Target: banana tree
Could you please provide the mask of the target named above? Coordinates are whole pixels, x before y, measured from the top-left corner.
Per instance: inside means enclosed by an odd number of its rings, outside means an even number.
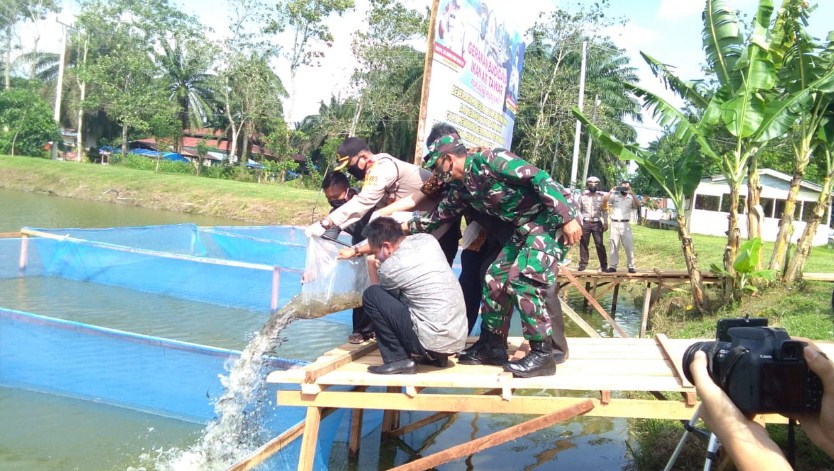
[[[663,189],[675,205],[678,234],[691,285],[693,297],[693,307],[700,314],[704,309],[704,296],[701,275],[697,265],[697,255],[687,225],[684,211],[686,198],[691,198],[701,178],[703,170],[703,158],[694,146],[689,146],[685,152],[679,156],[661,152],[655,153],[645,151],[633,145],[629,146],[622,144],[616,138],[595,126],[578,108],[573,108],[573,114],[587,129],[596,143],[621,160],[626,161],[633,161],[650,175]]]
[[[792,130],[795,137],[793,141],[794,168],[789,190],[770,262],[769,268],[781,273],[784,266],[789,237],[793,231],[793,218],[796,208],[797,195],[811,157],[825,141],[818,137],[822,123],[827,122],[826,113],[834,98],[834,32],[829,33],[826,49],[820,53],[818,48],[804,29],[802,22],[797,22],[789,27],[796,39],[785,58],[785,63],[780,81],[785,90],[785,97],[776,103],[783,111],[778,114],[779,120],[775,125]]]
[[[802,8],[781,8],[773,27],[770,22],[774,10],[772,0],[760,0],[750,37],[745,43],[740,21],[728,2],[721,0],[706,0],[702,39],[709,69],[714,73],[718,86],[713,90],[705,90],[702,85],[683,81],[670,72],[667,66],[647,55],[643,55],[655,75],[661,78],[668,87],[687,101],[700,118],[695,122],[690,121],[689,115],[653,93],[636,85],[628,85],[629,90],[641,99],[661,125],[675,130],[675,134],[685,142],[695,142],[704,156],[718,166],[730,189],[728,236],[724,257],[724,267],[732,275],[740,238],[738,203],[743,179],[748,176],[748,233],[751,238],[756,236],[762,215],[758,208],[758,177],[755,161],[758,154],[769,142],[787,132],[793,120],[790,116],[803,101],[801,89],[781,101],[774,91],[787,42],[783,29],[774,29],[790,21],[803,12]],[[728,301],[734,298],[738,292],[733,285],[734,276],[725,278],[724,293]],[[730,145],[726,145],[721,136],[731,135]],[[797,0],[787,0],[791,5]]]
[[[810,221],[808,221],[796,249],[795,255],[791,258],[784,276],[785,282],[793,282],[802,272],[803,268],[811,249],[811,243],[824,214],[830,205],[834,172],[834,104],[829,103],[826,115],[818,129],[815,139],[817,141],[816,152],[824,161],[826,172],[821,183],[822,189],[813,210]]]

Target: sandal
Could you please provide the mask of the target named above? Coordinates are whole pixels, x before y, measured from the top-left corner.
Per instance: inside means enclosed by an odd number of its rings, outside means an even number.
[[[368,340],[375,339],[375,333],[373,332],[364,334],[360,333],[354,333],[350,334],[348,338],[348,342],[352,344],[360,344]]]

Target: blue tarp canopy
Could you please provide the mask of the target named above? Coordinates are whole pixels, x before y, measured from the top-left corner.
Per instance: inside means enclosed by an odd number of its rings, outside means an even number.
[[[161,153],[154,150],[136,148],[128,151],[128,153],[139,155],[151,158],[157,158],[161,155],[163,159],[176,162],[190,162],[190,160],[179,153],[173,152]],[[102,146],[99,150],[100,153],[105,153],[116,154],[121,152],[121,148],[116,148],[109,146]]]

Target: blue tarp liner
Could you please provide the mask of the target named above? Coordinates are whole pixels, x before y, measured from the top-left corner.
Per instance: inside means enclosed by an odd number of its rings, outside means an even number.
[[[224,393],[217,375],[226,373],[224,365],[239,356],[237,352],[124,332],[12,310],[0,308],[0,385],[15,388],[59,395],[106,404],[197,423],[206,424],[215,417],[214,401]],[[264,395],[266,416],[260,425],[271,437],[305,420],[305,408],[287,407],[276,410],[277,385],[269,385]],[[326,470],[332,443],[345,415],[343,411],[323,420],[317,448],[315,469]],[[295,462],[301,447],[298,440],[274,459]],[[267,366],[271,369],[285,369],[302,363],[275,358]]]

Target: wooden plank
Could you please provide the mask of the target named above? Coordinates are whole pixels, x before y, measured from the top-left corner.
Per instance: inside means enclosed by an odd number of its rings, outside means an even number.
[[[589,324],[577,313],[566,303],[560,298],[559,299],[561,304],[562,312],[566,314],[569,318],[587,334],[592,337],[600,337],[599,333]]]
[[[279,436],[271,440],[257,449],[249,455],[227,469],[227,471],[247,471],[252,469],[279,451],[302,435],[305,427],[305,422],[301,422],[280,434]],[[322,413],[322,419],[333,413],[337,409],[331,408],[325,408]]]
[[[686,378],[684,374],[682,363],[683,349],[673,347],[667,336],[663,334],[658,334],[655,338],[660,348],[667,360],[671,362],[674,367],[674,371],[676,378],[683,387],[695,387]]]
[[[351,362],[357,358],[361,357],[377,348],[376,342],[374,341],[362,345],[342,355],[329,358],[321,363],[317,362],[305,368],[305,383],[314,383],[321,376]]]
[[[399,471],[418,471],[432,468],[461,458],[521,437],[585,413],[594,408],[592,401],[586,401],[561,409],[544,416],[529,420],[525,422],[468,442],[464,444],[452,447],[429,456],[418,459],[392,469]]]
[[[20,232],[0,232],[0,238],[19,238],[23,236],[24,235]]]
[[[398,428],[389,432],[388,436],[392,437],[401,436],[428,425],[456,414],[455,412],[439,412],[407,425]]]
[[[591,295],[587,292],[570,272],[566,271],[564,275],[589,302],[602,317],[619,333],[620,337],[626,338],[629,337],[625,332],[608,314]]]
[[[327,391],[315,396],[302,396],[298,391],[278,391],[277,395],[281,404],[291,406],[306,406],[313,405],[346,408],[390,409],[415,411],[544,415],[550,413],[555,409],[569,406],[589,398],[529,396],[514,396],[511,401],[505,401],[499,396],[489,396],[450,394],[424,394],[414,398],[409,398],[403,394],[381,393],[361,393]],[[603,405],[599,398],[590,398],[596,406],[587,416],[618,418],[637,418],[679,420],[690,420],[695,408],[686,406],[683,401],[661,401],[646,399],[624,399],[612,397],[609,404]],[[773,423],[774,417],[768,416],[769,423]]]
[[[815,281],[834,282],[834,273],[806,273],[801,273],[801,278],[805,281]]]
[[[312,471],[316,452],[316,446],[322,415],[322,408],[317,406],[309,406],[307,410],[300,454],[298,464],[297,471]],[[354,394],[362,394],[360,393],[351,393]]]
[[[647,326],[647,321],[649,313],[652,292],[651,283],[647,283],[644,299],[639,337],[644,338]]]

